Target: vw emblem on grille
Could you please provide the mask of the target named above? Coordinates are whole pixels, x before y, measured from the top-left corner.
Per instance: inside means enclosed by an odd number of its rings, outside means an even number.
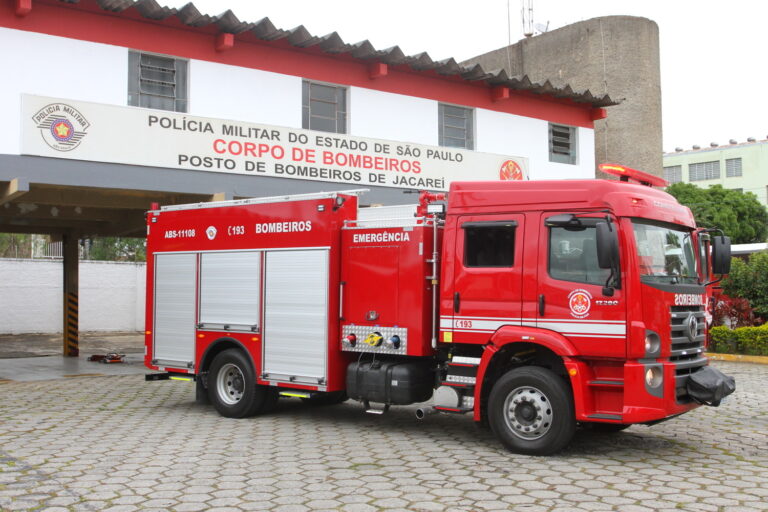
[[[686,334],[688,338],[691,342],[694,342],[698,332],[698,324],[695,316],[692,314],[688,316],[686,323]]]

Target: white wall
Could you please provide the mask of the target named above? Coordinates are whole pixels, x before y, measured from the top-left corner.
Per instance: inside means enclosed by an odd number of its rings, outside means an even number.
[[[438,145],[438,102],[431,100],[355,87],[351,87],[349,93],[349,134],[357,136],[429,145]]]
[[[62,261],[0,259],[0,275],[6,276],[0,283],[0,334],[14,334],[40,332],[47,333],[62,332]],[[82,261],[79,267],[80,278],[79,301],[79,325],[81,331],[143,331],[146,284],[145,263],[135,263]]]
[[[128,48],[112,46],[4,28],[0,29],[0,64],[0,69],[7,71],[0,82],[0,111],[4,115],[0,128],[0,154],[19,154],[19,134],[22,121],[19,117],[21,93],[120,105],[127,105]],[[189,114],[202,116],[292,127],[301,127],[301,78],[192,59],[189,68]],[[594,178],[594,134],[592,129],[578,128],[579,161],[575,166],[548,162],[548,138],[546,121],[476,108],[476,151],[529,157],[532,179],[575,178]],[[431,145],[438,144],[438,101],[356,87],[349,87],[349,131],[351,135]]]
[[[482,109],[476,109],[477,151],[529,157],[530,179],[575,179],[594,178],[594,130],[586,128],[577,128],[577,163],[574,165],[550,162],[549,155],[548,121],[540,120]]]
[[[20,106],[22,93],[94,102],[127,105],[128,53],[125,48],[4,28],[0,28],[0,67],[3,71],[3,76],[0,80],[0,111],[3,117],[0,127],[0,154],[20,154]]]
[[[297,128],[301,128],[302,120],[301,96],[302,90],[302,79],[298,77],[192,59],[189,66],[189,113],[193,115]]]

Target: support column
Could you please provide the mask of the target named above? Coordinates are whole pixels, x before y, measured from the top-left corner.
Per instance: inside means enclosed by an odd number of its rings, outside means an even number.
[[[63,356],[68,357],[78,357],[79,353],[78,299],[79,269],[79,239],[77,234],[73,232],[66,232],[62,238],[63,268]]]

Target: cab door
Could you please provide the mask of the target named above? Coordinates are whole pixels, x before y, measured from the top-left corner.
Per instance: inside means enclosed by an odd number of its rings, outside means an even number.
[[[541,215],[539,227],[539,246],[537,327],[558,332],[570,340],[580,354],[601,357],[625,357],[627,328],[626,323],[626,304],[622,287],[613,287],[611,292],[603,293],[611,271],[598,266],[596,238],[597,221],[605,219],[605,214],[578,214],[569,226],[557,225],[548,225],[547,219],[553,219],[560,212],[546,212]]]
[[[485,343],[493,332],[503,325],[513,324],[520,325],[522,301],[523,237],[526,218],[520,214],[499,214],[495,215],[471,215],[459,217],[455,249],[452,337],[454,343]]]

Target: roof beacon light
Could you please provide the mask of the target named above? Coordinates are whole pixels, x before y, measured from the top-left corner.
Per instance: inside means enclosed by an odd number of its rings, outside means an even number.
[[[608,174],[619,177],[620,181],[624,181],[627,182],[631,180],[643,185],[652,186],[664,187],[668,186],[668,182],[662,178],[648,173],[624,166],[615,164],[601,164],[597,167],[602,171]]]

